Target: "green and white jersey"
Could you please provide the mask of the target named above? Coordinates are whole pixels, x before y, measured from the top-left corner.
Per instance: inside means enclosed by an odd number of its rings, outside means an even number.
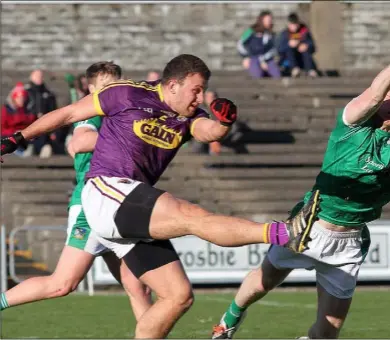
[[[379,218],[382,211],[382,207],[390,201],[390,178],[389,174],[390,162],[390,133],[374,127],[374,117],[359,125],[349,126],[343,122],[343,111],[338,113],[336,125],[330,136],[324,158],[321,171],[317,177],[314,189],[320,189],[321,199],[319,217],[324,220],[337,225],[354,227]],[[309,198],[310,192],[305,195],[305,201]]]
[[[85,175],[89,171],[90,167],[90,163],[92,156],[92,152],[85,153],[79,153],[75,155],[74,162],[74,168],[76,172],[76,186],[73,191],[69,204],[69,207],[76,205],[81,205],[81,193],[84,187]],[[93,130],[98,131],[100,128],[102,121],[102,117],[97,116],[90,119],[83,121],[78,122],[74,124],[74,129],[82,127],[87,127]]]

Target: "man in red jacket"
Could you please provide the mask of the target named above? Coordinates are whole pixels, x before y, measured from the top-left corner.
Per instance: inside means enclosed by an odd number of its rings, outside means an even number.
[[[1,137],[7,137],[12,136],[14,133],[23,129],[30,125],[37,117],[33,113],[26,111],[26,103],[28,98],[28,94],[24,87],[23,83],[18,82],[11,92],[1,110]]]

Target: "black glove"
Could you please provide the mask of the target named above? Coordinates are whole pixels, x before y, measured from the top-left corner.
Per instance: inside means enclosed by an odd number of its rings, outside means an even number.
[[[27,146],[27,143],[25,139],[21,133],[17,132],[18,133],[14,133],[11,137],[2,138],[1,141],[1,155],[9,154],[12,153],[20,147],[24,148],[24,150]]]
[[[210,104],[210,108],[212,112],[213,115],[219,120],[222,125],[229,126],[233,124],[236,121],[237,117],[237,108],[235,104],[231,101],[229,99],[223,98],[217,98]]]

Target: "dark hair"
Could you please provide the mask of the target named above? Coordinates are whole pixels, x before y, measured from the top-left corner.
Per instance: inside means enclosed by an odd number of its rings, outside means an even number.
[[[86,73],[86,77],[89,83],[94,79],[100,74],[106,74],[111,75],[120,79],[122,75],[122,71],[120,66],[111,61],[101,61],[103,62],[98,62],[91,65],[87,68]]]
[[[88,80],[85,74],[80,74],[77,76],[76,83],[76,88],[80,90],[84,95],[88,95],[89,94],[89,90],[88,88],[84,89],[83,86],[82,79],[84,78]]]
[[[79,74],[76,79],[77,85],[80,89],[82,86],[82,79],[87,77],[86,76],[85,74]]]
[[[261,11],[258,17],[260,18],[260,17],[262,18],[266,16],[271,15],[272,17],[272,12],[269,10],[264,10],[262,11]]]
[[[268,10],[265,10],[261,11],[255,22],[251,27],[255,32],[259,33],[259,32],[263,33],[268,30],[264,27],[263,21],[264,17],[268,16],[272,16],[272,12]]]
[[[298,15],[295,13],[290,13],[288,16],[288,22],[291,23],[298,24],[300,22],[299,19]]]
[[[168,83],[168,81],[172,79],[176,79],[181,84],[187,76],[192,74],[199,73],[207,82],[211,76],[211,72],[203,60],[193,55],[187,54],[181,54],[168,62],[163,71],[161,83],[164,85]]]

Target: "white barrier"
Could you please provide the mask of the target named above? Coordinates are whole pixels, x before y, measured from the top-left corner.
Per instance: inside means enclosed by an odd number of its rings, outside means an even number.
[[[6,234],[6,230],[4,225],[1,225],[0,228],[0,292],[5,292],[7,289],[7,283],[8,279],[7,274],[7,260],[6,262],[7,254]]]
[[[180,257],[191,283],[206,284],[240,283],[243,279],[250,269],[259,267],[270,245],[259,244],[234,248],[224,248],[212,244],[193,236],[188,236],[171,240]],[[369,225],[371,236],[371,246],[365,261],[360,270],[359,277],[359,281],[390,281],[390,221],[380,221]],[[93,270],[94,284],[115,284],[116,282],[108,270],[104,262],[101,258],[96,258]],[[286,282],[315,282],[315,272],[299,269],[292,272],[289,276]]]

